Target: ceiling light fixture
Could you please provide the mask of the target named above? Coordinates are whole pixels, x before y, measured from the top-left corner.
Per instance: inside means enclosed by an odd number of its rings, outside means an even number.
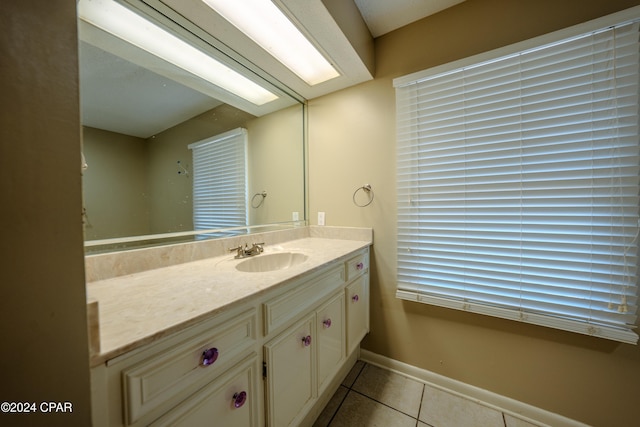
[[[339,76],[338,72],[329,62],[271,0],[245,0],[241,1],[217,0],[202,0],[210,7],[268,52],[307,83],[312,86],[329,80]]]
[[[229,67],[219,62],[209,55],[154,24],[131,10],[111,0],[80,0],[78,6],[78,14],[79,18],[158,57],[256,105],[263,105],[279,97]]]

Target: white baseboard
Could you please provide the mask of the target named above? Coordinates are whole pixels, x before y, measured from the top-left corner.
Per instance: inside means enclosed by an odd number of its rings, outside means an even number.
[[[487,390],[464,383],[421,368],[419,368],[366,350],[361,348],[360,359],[368,363],[391,370],[452,394],[468,399],[537,425],[559,427],[588,427],[587,425],[563,416],[495,393]]]

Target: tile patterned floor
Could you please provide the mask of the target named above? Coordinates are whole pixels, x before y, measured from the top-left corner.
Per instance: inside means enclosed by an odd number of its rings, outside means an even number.
[[[358,361],[350,372],[316,421],[314,427],[469,427],[536,427],[535,425],[470,400],[465,399],[435,388],[418,381],[373,365]]]

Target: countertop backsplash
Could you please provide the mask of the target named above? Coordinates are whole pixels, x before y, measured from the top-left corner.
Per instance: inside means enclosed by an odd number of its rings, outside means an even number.
[[[266,246],[309,237],[315,237],[351,240],[367,240],[372,241],[372,229],[368,228],[321,226],[302,226],[288,229],[223,238],[129,250],[101,254],[89,255],[85,256],[85,275],[87,283],[193,261],[225,255],[229,253],[229,249],[245,244],[262,243]]]

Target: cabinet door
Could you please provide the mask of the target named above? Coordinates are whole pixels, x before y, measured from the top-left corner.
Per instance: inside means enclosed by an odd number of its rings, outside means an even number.
[[[182,426],[186,427],[212,425],[257,427],[261,425],[261,419],[258,402],[260,398],[258,391],[257,379],[259,374],[258,358],[254,352],[252,355],[220,377],[194,394],[188,399],[152,424],[153,427],[164,426]]]
[[[369,304],[368,281],[368,273],[361,276],[347,286],[345,291],[346,299],[347,327],[347,354],[351,354],[358,345],[362,339],[369,331]]]
[[[298,417],[304,415],[316,396],[316,389],[315,376],[316,362],[314,350],[315,346],[315,313],[308,316],[270,341],[264,348],[265,352],[267,395],[267,418],[269,427],[283,427],[295,424],[299,421]]]
[[[345,355],[345,341],[344,300],[342,291],[316,311],[316,348],[318,364],[318,388],[321,394],[326,379],[340,367]]]

